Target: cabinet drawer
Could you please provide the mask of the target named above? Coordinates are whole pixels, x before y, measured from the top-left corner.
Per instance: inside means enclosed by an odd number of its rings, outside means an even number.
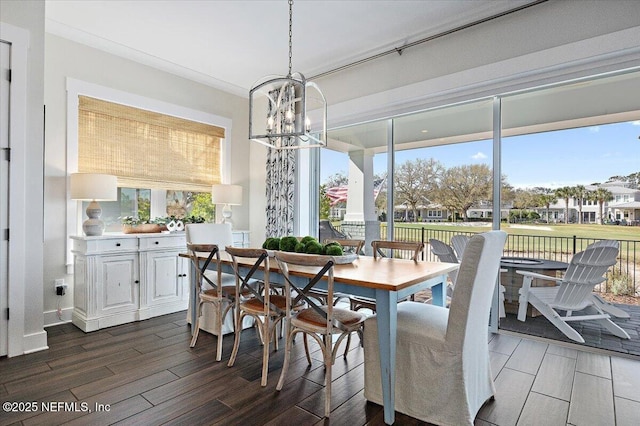
[[[138,249],[138,239],[129,237],[116,237],[112,238],[96,237],[97,238],[85,239],[73,239],[73,250],[88,255],[98,253],[120,252],[137,251]]]
[[[171,248],[184,248],[186,245],[186,238],[184,234],[176,235],[159,234],[159,235],[140,237],[140,250],[151,250]]]

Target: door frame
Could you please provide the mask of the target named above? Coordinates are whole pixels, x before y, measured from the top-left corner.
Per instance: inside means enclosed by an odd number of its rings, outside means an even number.
[[[8,338],[7,355],[11,357],[25,353],[25,288],[25,264],[27,257],[25,239],[26,224],[24,212],[28,207],[26,203],[26,158],[27,132],[27,91],[29,31],[9,24],[0,22],[0,40],[7,42],[11,45],[11,76],[9,108],[10,112],[9,125],[9,146],[11,150],[11,162],[9,168],[9,223],[10,235],[8,253],[8,303],[10,315],[8,323]]]

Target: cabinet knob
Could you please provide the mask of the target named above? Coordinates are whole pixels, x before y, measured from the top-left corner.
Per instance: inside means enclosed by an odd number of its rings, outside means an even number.
[[[155,241],[155,244],[158,245],[159,243],[159,241]]]
[[[135,280],[134,282],[135,284],[139,284],[139,280]]]
[[[121,243],[116,243],[116,247],[120,247],[121,245]]]

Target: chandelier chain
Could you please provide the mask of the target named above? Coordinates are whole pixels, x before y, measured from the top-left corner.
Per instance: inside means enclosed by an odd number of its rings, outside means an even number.
[[[290,77],[292,74],[292,12],[293,0],[289,0],[289,63],[288,76]]]

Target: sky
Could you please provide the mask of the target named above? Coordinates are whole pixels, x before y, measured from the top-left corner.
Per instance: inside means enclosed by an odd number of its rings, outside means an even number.
[[[616,175],[626,176],[632,173],[640,172],[640,121],[628,122],[548,132],[503,138],[502,153],[502,174],[506,175],[508,183],[516,188],[529,188],[539,186],[555,189],[564,186],[586,185],[598,182],[603,182]],[[448,168],[459,165],[484,163],[492,166],[492,140],[480,141],[396,152],[396,164],[417,158],[434,158]],[[339,172],[346,175],[348,170],[348,158],[345,154],[337,153],[323,149],[321,159],[321,183],[325,182],[328,177]],[[385,174],[387,157],[383,154],[374,157],[374,173]]]

